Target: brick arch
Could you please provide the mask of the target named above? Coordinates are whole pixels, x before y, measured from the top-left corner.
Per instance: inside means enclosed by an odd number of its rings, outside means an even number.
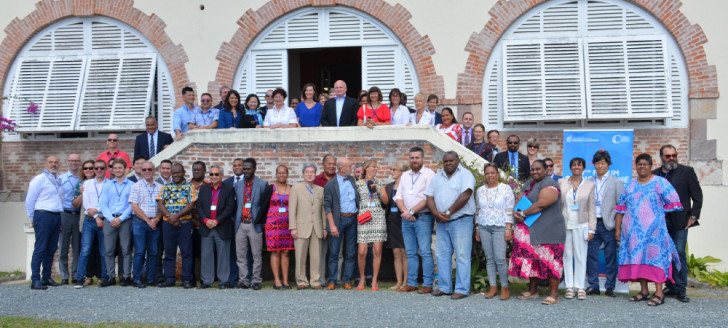
[[[22,19],[15,17],[5,29],[7,35],[0,45],[0,72],[2,72],[2,86],[7,82],[9,69],[19,52],[34,35],[53,23],[66,18],[84,16],[105,16],[127,24],[145,36],[153,45],[165,61],[171,75],[175,92],[176,103],[181,103],[182,99],[179,90],[190,82],[186,71],[185,64],[188,60],[186,53],[181,45],[175,45],[165,31],[166,25],[156,14],[148,15],[135,8],[133,0],[81,0],[65,1],[43,0],[36,3],[35,10]]]
[[[441,75],[437,75],[432,59],[435,50],[428,36],[422,36],[410,22],[412,15],[406,8],[399,4],[393,6],[382,0],[271,0],[254,12],[251,8],[243,14],[237,22],[239,27],[233,36],[230,42],[223,43],[218,52],[216,59],[220,62],[215,80],[209,83],[208,90],[217,97],[219,88],[223,85],[234,85],[234,77],[245,53],[255,38],[268,26],[281,17],[297,9],[309,7],[341,6],[355,9],[368,14],[390,28],[403,44],[414,64],[414,69],[419,81],[419,89],[431,93],[444,95],[444,80]]]
[[[689,99],[696,99],[719,98],[716,67],[708,64],[703,45],[708,41],[700,25],[690,23],[687,18],[679,9],[682,5],[681,0],[626,0],[638,6],[658,19],[670,32],[677,42],[685,59],[689,80]],[[469,55],[463,73],[458,74],[457,101],[461,104],[482,104],[482,95],[484,76],[487,63],[492,50],[504,32],[521,16],[546,0],[500,0],[488,11],[491,18],[480,32],[472,34],[465,48]]]

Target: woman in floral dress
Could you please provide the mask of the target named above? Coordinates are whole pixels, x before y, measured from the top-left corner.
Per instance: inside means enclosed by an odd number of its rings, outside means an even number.
[[[287,166],[280,165],[276,169],[276,182],[272,185],[272,189],[268,211],[265,226],[266,242],[267,250],[271,252],[271,267],[274,277],[274,289],[292,289],[288,283],[289,257],[289,251],[294,249],[294,242],[289,229],[289,218],[288,203],[291,186],[287,184],[287,180],[289,173]],[[279,270],[282,271],[282,284]]]
[[[357,290],[363,290],[366,282],[365,275],[365,267],[368,244],[373,244],[373,273],[371,286],[373,291],[378,291],[378,275],[381,263],[381,259],[383,244],[387,239],[387,227],[386,223],[384,205],[387,205],[389,201],[384,182],[376,179],[377,172],[378,168],[376,160],[368,160],[363,163],[364,178],[356,181],[356,190],[360,194],[359,215],[370,212],[372,219],[365,223],[359,224],[357,228],[358,256],[358,261],[360,280]]]

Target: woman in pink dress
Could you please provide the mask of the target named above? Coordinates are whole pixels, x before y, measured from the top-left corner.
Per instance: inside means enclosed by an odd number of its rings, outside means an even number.
[[[289,229],[289,218],[288,203],[291,186],[287,184],[287,179],[289,174],[288,167],[281,165],[276,168],[276,182],[270,187],[270,199],[265,226],[266,242],[267,249],[271,254],[271,267],[274,277],[274,289],[292,289],[288,283],[289,257],[289,251],[294,250],[294,242]]]

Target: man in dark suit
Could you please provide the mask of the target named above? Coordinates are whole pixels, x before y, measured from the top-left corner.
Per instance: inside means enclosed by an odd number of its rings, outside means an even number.
[[[507,145],[508,151],[499,153],[495,157],[493,161],[495,165],[502,169],[507,170],[510,168],[514,168],[518,171],[518,180],[527,180],[530,176],[530,165],[528,157],[518,152],[520,144],[520,138],[516,135],[510,135],[507,139]]]
[[[327,220],[327,229],[329,236],[329,247],[328,266],[329,272],[327,289],[334,290],[337,275],[339,251],[344,237],[346,255],[342,277],[345,289],[352,289],[351,283],[356,259],[358,213],[359,195],[356,189],[355,181],[351,174],[351,161],[345,158],[337,159],[338,175],[327,182],[324,188],[324,208]]]
[[[233,234],[230,244],[230,272],[228,282],[229,284],[233,285],[237,284],[239,276],[239,272],[237,264],[237,256],[235,239]],[[243,171],[243,158],[235,158],[233,161],[233,176],[223,180],[223,184],[227,184],[232,187],[244,178]],[[252,272],[252,254],[249,250],[248,255],[248,269]],[[237,213],[237,198],[233,206],[234,206],[234,213]]]
[[[347,87],[345,81],[339,80],[335,82],[334,87],[335,97],[328,100],[324,103],[321,121],[321,126],[356,126],[358,121],[357,119],[358,103],[356,99],[346,96]]]
[[[553,159],[549,157],[543,159],[546,164],[547,176],[551,177],[554,181],[557,181],[563,177],[554,173],[554,164],[555,166]]]
[[[214,107],[215,108],[220,110],[224,110],[224,102],[227,96],[231,89],[229,86],[225,85],[219,89],[220,100],[221,100],[219,104]]]
[[[199,289],[209,288],[215,280],[215,257],[217,257],[217,274],[220,289],[232,288],[228,281],[230,266],[230,243],[233,235],[235,208],[235,191],[233,186],[222,183],[223,173],[219,165],[211,165],[210,170],[210,183],[201,185],[196,206],[201,222],[199,230],[201,237],[201,282]]]
[[[255,176],[257,162],[252,158],[246,158],[243,162],[243,169],[244,179],[234,185],[237,202],[237,209],[235,215],[235,234],[237,262],[239,273],[239,288],[252,288],[260,291],[262,280],[261,272],[262,268],[262,258],[263,232],[264,224],[255,223],[263,204],[262,197],[268,184]],[[252,251],[252,259],[253,261],[252,272],[248,269],[248,260],[246,255],[249,249]]]
[[[698,221],[702,205],[702,191],[697,177],[692,167],[677,164],[677,149],[672,145],[668,144],[661,147],[660,152],[662,167],[655,170],[651,173],[660,176],[666,179],[672,184],[679,196],[684,210],[666,213],[666,224],[670,235],[677,249],[681,264],[681,268],[676,268],[674,261],[672,270],[675,283],[667,281],[665,295],[675,297],[682,302],[689,302],[690,298],[686,295],[687,277],[687,268],[686,247],[688,235],[688,228],[699,225]]]
[[[133,158],[144,157],[150,159],[160,152],[173,142],[173,137],[169,134],[158,130],[158,124],[156,118],[150,116],[145,119],[146,133],[140,134],[136,138]]]

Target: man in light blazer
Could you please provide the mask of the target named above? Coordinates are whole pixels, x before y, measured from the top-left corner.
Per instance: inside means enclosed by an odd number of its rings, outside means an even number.
[[[358,108],[358,102],[356,99],[346,96],[347,87],[345,81],[339,80],[334,83],[334,90],[335,96],[324,103],[321,119],[321,126],[330,126],[334,127],[341,126],[356,126],[358,122],[357,116]]]
[[[295,275],[298,289],[308,288],[309,284],[315,289],[321,289],[320,275],[321,247],[323,240],[327,235],[326,228],[326,218],[323,207],[324,197],[324,189],[313,183],[316,175],[316,166],[310,162],[303,165],[302,175],[305,181],[291,188],[289,200],[289,228],[294,239],[295,253]],[[310,281],[306,276],[306,258],[310,253]]]
[[[233,287],[228,281],[230,269],[230,244],[233,236],[235,211],[236,207],[234,187],[228,184],[222,183],[223,174],[220,166],[213,164],[210,168],[210,183],[202,185],[199,190],[196,208],[198,212],[198,216],[202,221],[199,230],[201,237],[201,282],[199,289],[209,288],[214,281],[216,271],[218,277],[220,290]],[[217,271],[215,267],[215,257],[217,257]]]
[[[604,150],[600,150],[595,153],[592,161],[597,172],[596,176],[589,179],[594,182],[596,213],[597,222],[595,234],[588,244],[587,261],[587,277],[589,285],[586,291],[588,295],[600,295],[600,288],[598,274],[598,257],[600,244],[604,243],[604,249],[606,278],[605,285],[606,290],[605,295],[615,297],[614,291],[617,273],[617,244],[614,233],[616,212],[614,208],[624,188],[624,183],[618,178],[607,173],[612,162],[609,152]]]
[[[260,214],[262,203],[262,196],[268,183],[254,176],[257,164],[254,158],[246,158],[243,162],[243,173],[245,178],[234,185],[237,202],[237,208],[235,216],[235,235],[237,262],[239,273],[239,280],[238,287],[246,289],[251,287],[255,290],[260,290],[262,281],[261,271],[262,269],[262,254],[263,234],[264,224],[259,224],[255,223],[256,219]],[[248,269],[248,261],[247,254],[249,249],[251,249],[253,264],[251,273]]]
[[[338,175],[327,183],[324,188],[324,208],[327,220],[327,229],[329,236],[329,253],[328,260],[329,276],[327,289],[331,290],[335,289],[338,264],[338,256],[343,237],[345,244],[346,254],[342,278],[345,289],[352,289],[351,282],[356,258],[357,234],[359,194],[356,192],[355,181],[351,174],[352,161],[344,158],[337,159]]]

